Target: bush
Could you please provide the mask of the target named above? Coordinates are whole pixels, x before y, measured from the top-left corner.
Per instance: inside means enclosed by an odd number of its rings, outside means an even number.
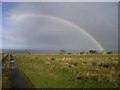
[[[109,68],[113,66],[113,64],[108,64],[110,63],[106,64],[101,64],[103,63],[99,64],[98,66],[106,68]]]
[[[91,64],[94,66],[96,66],[96,63],[94,62]]]
[[[51,58],[51,60],[55,60],[55,58]]]

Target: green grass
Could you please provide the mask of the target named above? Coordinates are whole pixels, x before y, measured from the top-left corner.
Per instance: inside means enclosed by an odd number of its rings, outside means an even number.
[[[10,61],[10,55],[8,55],[8,61],[6,65],[6,68],[9,69],[11,68]]]
[[[118,56],[117,54],[105,55],[66,55],[43,55],[26,55],[22,54],[24,55],[14,55],[17,63],[18,67],[23,74],[31,81],[35,88],[99,88],[106,88],[110,87],[113,88],[118,87],[118,75],[116,69],[117,66],[118,68]]]
[[[6,73],[2,74],[2,88],[10,88],[10,80],[8,78],[8,74],[6,70]]]
[[[2,59],[2,54],[0,54],[0,62]]]

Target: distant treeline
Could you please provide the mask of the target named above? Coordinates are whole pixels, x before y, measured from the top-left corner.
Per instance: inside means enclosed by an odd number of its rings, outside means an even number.
[[[6,53],[17,54],[106,54],[119,53],[117,52],[108,51],[104,50],[102,51],[92,50],[88,50],[82,51],[76,50],[78,51],[66,50],[63,49],[59,50],[35,50],[21,49],[4,49],[3,48],[2,53]]]

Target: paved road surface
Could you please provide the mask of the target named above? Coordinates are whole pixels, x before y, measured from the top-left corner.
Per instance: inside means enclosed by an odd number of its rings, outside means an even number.
[[[27,82],[25,78],[20,72],[17,67],[16,62],[13,56],[11,54],[10,56],[10,60],[11,68],[9,73],[9,77],[11,81],[11,88],[28,88],[28,86]]]
[[[21,74],[17,68],[15,69],[11,69],[9,73],[9,78],[11,82],[11,86],[10,84],[11,88],[28,88],[28,85],[26,80]]]
[[[28,83],[26,79],[20,72],[17,67],[16,62],[13,56],[11,54],[10,57],[10,62],[11,68],[9,70],[5,70],[8,68],[5,67],[5,63],[6,64],[8,60],[8,56],[5,58],[4,59],[2,62],[2,67],[4,70],[4,72],[3,73],[7,71],[9,80],[10,80],[10,88],[29,88],[29,87]]]

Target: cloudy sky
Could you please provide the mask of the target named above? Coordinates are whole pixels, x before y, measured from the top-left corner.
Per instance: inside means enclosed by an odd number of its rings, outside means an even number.
[[[103,49],[116,51],[118,48],[118,3],[116,2],[77,2],[75,3],[71,2],[64,3],[66,2],[55,2],[36,2],[38,3],[32,2],[23,2],[19,3],[11,2],[3,2],[2,5],[2,37],[0,37],[1,40],[2,38],[2,48],[13,49],[32,49],[53,50],[58,50],[62,49],[69,50],[85,50],[94,49],[101,50]]]

